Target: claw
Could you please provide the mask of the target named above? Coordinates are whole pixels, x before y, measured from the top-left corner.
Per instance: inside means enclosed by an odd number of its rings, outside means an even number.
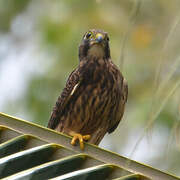
[[[78,133],[71,133],[71,134],[73,137],[71,143],[71,145],[75,145],[77,140],[79,140],[80,148],[82,151],[84,148],[84,139],[86,141],[90,139],[92,137],[89,135],[82,135]]]

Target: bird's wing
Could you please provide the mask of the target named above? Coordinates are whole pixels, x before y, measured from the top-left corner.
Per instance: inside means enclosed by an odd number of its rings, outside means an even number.
[[[113,132],[118,126],[124,113],[125,105],[127,101],[128,93],[128,86],[126,81],[123,77],[123,82],[122,89],[119,91],[121,91],[121,95],[119,105],[117,111],[118,113],[116,117],[113,117],[114,119],[113,118],[109,126],[108,132],[109,134]]]
[[[50,119],[48,123],[48,128],[55,129],[58,124],[59,124],[60,120],[61,114],[65,106],[69,101],[73,94],[75,92],[81,81],[80,80],[80,74],[78,70],[76,68],[70,75],[67,81],[66,85],[58,99],[53,109]]]

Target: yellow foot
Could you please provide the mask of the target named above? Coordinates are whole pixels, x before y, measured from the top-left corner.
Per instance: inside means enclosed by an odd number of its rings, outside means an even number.
[[[82,135],[78,133],[71,133],[71,134],[73,137],[71,143],[71,145],[75,145],[77,140],[79,140],[79,142],[81,150],[85,149],[84,148],[84,139],[86,141],[90,139],[92,137],[89,135]]]

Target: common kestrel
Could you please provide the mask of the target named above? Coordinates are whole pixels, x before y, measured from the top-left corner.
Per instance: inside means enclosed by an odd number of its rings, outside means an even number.
[[[128,91],[128,87],[126,81],[116,65],[111,60],[109,45],[109,38],[107,33],[101,30],[92,29],[85,33],[79,47],[79,65],[70,75],[66,83],[66,85],[58,99],[53,109],[48,125],[48,127],[57,131],[73,136],[71,143],[74,146],[77,140],[79,140],[80,148],[84,150],[84,140],[90,143],[98,145],[106,133],[112,133],[117,127],[124,113],[125,105],[127,101]]]

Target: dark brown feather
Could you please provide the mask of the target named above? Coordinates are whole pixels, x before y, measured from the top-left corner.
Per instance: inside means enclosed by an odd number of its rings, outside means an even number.
[[[70,94],[72,91],[75,85],[79,82],[80,82],[79,72],[76,70],[74,70],[70,75],[67,81],[66,86],[63,90],[63,91],[59,97],[53,109],[53,111],[51,115],[50,119],[48,123],[48,128],[55,129],[60,122],[61,120],[61,118],[60,118],[63,112],[63,110],[70,98],[71,97]]]
[[[88,54],[88,48],[90,48],[90,44],[84,40],[80,47],[80,62],[78,67],[72,72],[67,81],[66,86],[57,101],[54,108],[50,119],[48,125],[49,128],[68,134],[72,131],[83,135],[90,134],[91,138],[88,142],[95,144],[99,144],[102,139],[107,132],[110,133],[114,131],[117,127],[123,115],[124,111],[125,103],[127,102],[128,90],[127,84],[125,80],[117,67],[113,63],[110,58],[110,54],[108,42],[105,40],[104,50],[109,52],[104,53],[104,57],[97,57],[91,54]]]

